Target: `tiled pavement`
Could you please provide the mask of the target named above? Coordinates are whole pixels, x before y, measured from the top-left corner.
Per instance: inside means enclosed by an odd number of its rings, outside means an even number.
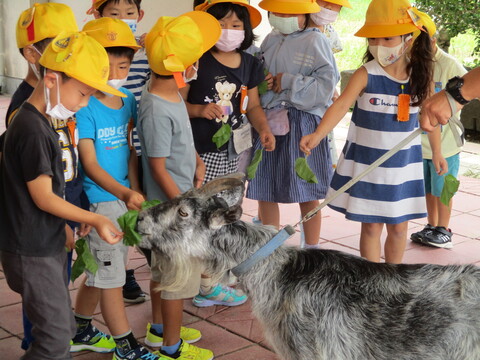
[[[216,307],[200,309],[192,306],[190,301],[185,301],[184,320],[185,325],[194,327],[202,331],[203,338],[196,344],[214,351],[216,359],[229,360],[269,360],[278,359],[265,342],[261,328],[251,314],[248,302],[236,308]],[[452,250],[427,248],[408,242],[403,262],[410,263],[436,263],[441,264],[472,263],[480,265],[480,179],[470,177],[460,176],[460,189],[454,199],[451,227],[454,233],[454,246]],[[20,347],[22,333],[20,297],[8,288],[2,272],[0,270],[0,358],[5,360],[16,359],[23,353]],[[327,208],[322,213],[321,247],[327,249],[335,249],[358,255],[360,227],[358,223],[345,220],[343,216]],[[139,305],[127,305],[127,314],[134,333],[141,341],[145,335],[145,327],[151,316],[150,301]],[[468,143],[461,155],[462,166],[460,174],[480,174],[480,145]],[[137,269],[135,273],[138,281],[144,290],[148,289],[150,273],[145,261],[141,255],[132,250],[129,267]],[[297,205],[281,205],[281,224],[295,224],[299,218],[299,211]],[[244,220],[250,221],[256,214],[257,206],[255,201],[244,199]],[[76,354],[75,358],[86,360],[111,359],[111,355],[96,354],[86,352]],[[338,148],[345,138],[348,119],[345,119],[336,131],[337,144]],[[9,97],[0,96],[0,134],[2,130],[4,113],[8,105]],[[94,318],[95,325],[103,331],[107,330],[102,315],[98,311]],[[412,232],[422,228],[426,219],[420,219],[409,223]],[[288,242],[292,245],[298,245],[300,237],[299,232]],[[74,298],[79,280],[71,288],[72,297]]]

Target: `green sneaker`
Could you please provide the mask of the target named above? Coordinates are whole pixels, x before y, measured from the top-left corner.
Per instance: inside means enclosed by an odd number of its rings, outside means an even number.
[[[95,328],[95,326],[91,325],[81,334],[75,336],[70,342],[70,352],[78,352],[87,350],[99,353],[109,353],[113,352],[116,346],[114,339],[111,336],[104,333]]]
[[[154,352],[154,354],[160,356],[160,360],[213,360],[214,356],[213,352],[207,349],[203,349],[187,343],[182,341],[178,351],[175,354],[171,355],[166,354],[160,350],[161,351]]]
[[[163,339],[162,334],[160,334],[152,328],[150,322],[147,325],[147,331],[145,340],[145,344],[151,347],[161,347],[163,343]],[[201,331],[191,328],[184,327],[182,326],[180,330],[180,337],[184,342],[189,343],[195,343],[201,339]]]

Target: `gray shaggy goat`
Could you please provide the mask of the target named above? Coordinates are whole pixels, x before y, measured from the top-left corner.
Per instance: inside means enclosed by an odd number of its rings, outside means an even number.
[[[358,257],[336,251],[312,249],[306,250],[283,246],[238,278],[250,298],[253,312],[262,325],[268,340],[278,355],[286,360],[480,360],[480,269],[470,265],[394,265],[370,262]],[[205,264],[206,272],[216,279],[220,278],[270,240],[276,232],[272,227],[252,224],[239,220],[242,212],[240,206],[244,188],[242,181],[235,177],[214,180],[199,189],[190,191],[170,201],[141,212],[136,229],[143,234],[142,247],[149,248],[165,257],[175,276],[162,285],[164,289],[181,286],[189,275],[189,257],[199,258]]]

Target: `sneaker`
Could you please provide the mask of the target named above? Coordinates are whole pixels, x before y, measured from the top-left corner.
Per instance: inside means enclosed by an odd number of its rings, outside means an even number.
[[[431,234],[435,228],[436,227],[429,225],[431,224],[427,224],[421,231],[417,232],[411,234],[410,238],[412,241],[412,242],[420,244],[425,244],[424,241],[425,236]]]
[[[126,281],[123,287],[123,296],[124,302],[129,303],[143,303],[149,299],[148,295],[144,292],[142,290],[136,280],[134,274],[134,269],[126,270]]]
[[[218,284],[212,288],[211,294],[202,294],[200,293],[194,297],[192,301],[194,306],[201,307],[206,307],[216,305],[231,306],[235,306],[243,304],[247,301],[247,296],[240,290],[234,289],[230,287]]]
[[[154,353],[160,356],[160,360],[175,360],[173,359],[182,360],[209,360],[213,359],[214,355],[212,351],[194,346],[187,343],[182,340],[181,344],[178,351],[172,355],[165,354],[162,350]]]
[[[115,351],[113,356],[113,360],[161,360],[160,356],[155,352],[153,353],[150,352],[142,346],[138,346],[138,347],[132,350],[126,354],[122,355],[118,353],[118,348],[115,348]]]
[[[452,235],[451,229],[447,229],[444,227],[435,227],[433,231],[429,234],[424,237],[424,243],[434,247],[445,248],[449,249],[453,247],[452,240]]]
[[[252,219],[252,223],[256,225],[261,225],[262,223],[262,222],[259,218],[258,216],[254,216]]]
[[[163,344],[163,334],[159,334],[155,329],[151,328],[151,324],[149,322],[147,325],[147,332],[145,340],[145,344],[151,347],[161,347]],[[201,331],[191,328],[184,327],[182,326],[180,330],[180,338],[187,343],[195,343],[201,339]]]
[[[100,353],[109,353],[113,352],[116,346],[114,339],[111,336],[104,333],[95,328],[95,326],[91,325],[81,334],[75,336],[70,342],[70,352],[77,352],[86,350],[95,352]]]

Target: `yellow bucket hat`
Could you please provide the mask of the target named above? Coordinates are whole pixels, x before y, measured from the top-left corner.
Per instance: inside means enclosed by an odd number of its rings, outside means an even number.
[[[90,21],[84,25],[82,30],[99,42],[104,47],[127,47],[136,51],[142,47],[136,44],[136,40],[129,26],[124,21],[117,19],[107,17],[103,17],[98,19]]]
[[[240,5],[246,7],[248,11],[250,16],[250,20],[252,28],[256,28],[261,22],[262,18],[261,13],[254,7],[250,5],[248,0],[233,0],[235,1],[227,0],[207,0],[203,3],[195,7],[195,10],[200,11],[207,11],[208,9],[216,4],[223,3],[231,3]]]
[[[19,49],[48,38],[53,38],[63,31],[74,32],[78,31],[78,27],[75,18],[74,14],[70,7],[66,5],[57,3],[46,3],[40,4],[36,3],[31,7],[23,11],[18,18],[16,29],[16,37],[17,45]]]
[[[93,14],[94,10],[96,10],[102,5],[109,0],[92,0],[92,4],[91,8],[88,9],[86,13],[90,15]],[[141,3],[141,0],[139,0],[138,3]]]
[[[320,7],[315,0],[264,0],[259,3],[259,6],[263,9],[272,12],[287,14],[303,14],[316,13],[320,11]]]
[[[218,21],[211,15],[205,12],[197,11],[192,11],[177,17],[160,17],[157,22],[146,36],[145,41],[145,48],[150,68],[156,73],[160,75],[170,75],[183,72],[189,66],[193,64],[207,51],[217,42],[221,34],[221,27]]]
[[[81,82],[98,90],[122,97],[127,97],[123,93],[108,85],[107,84],[109,73],[109,59],[104,47],[85,32],[79,32],[71,33],[62,32],[50,43],[43,53],[39,61],[42,66],[51,70],[62,72],[71,77]]]
[[[367,10],[365,23],[362,28],[353,35],[360,37],[375,38],[383,37],[397,36],[415,32],[418,28],[414,23],[412,16],[411,5],[408,0],[372,0]]]
[[[427,13],[421,12],[417,10],[413,13],[417,16],[414,16],[414,22],[421,30],[422,26],[425,26],[430,37],[434,36],[437,30],[437,28],[433,20]],[[418,37],[419,33],[420,35],[420,30],[414,32],[414,38]]]
[[[353,8],[348,0],[324,0],[326,1],[335,4],[340,5],[344,7]]]

